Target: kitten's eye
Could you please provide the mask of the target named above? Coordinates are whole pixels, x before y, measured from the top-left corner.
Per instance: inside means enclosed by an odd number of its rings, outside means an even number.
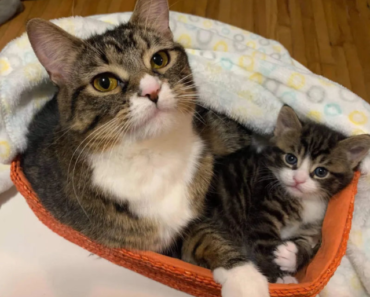
[[[296,157],[292,154],[288,153],[287,155],[286,153],[285,159],[286,163],[291,165],[295,165],[296,164],[298,160],[297,161],[297,157]]]
[[[98,75],[93,81],[93,85],[96,90],[102,92],[108,92],[113,90],[117,87],[118,83],[117,79],[112,75],[110,74],[100,74],[102,75]]]
[[[153,55],[153,56],[151,60],[151,67],[154,69],[159,69],[165,67],[169,62],[169,57],[167,52],[163,51],[160,51]]]
[[[326,177],[328,174],[328,170],[325,168],[321,167],[317,167],[314,172],[314,173],[317,177],[322,178]]]

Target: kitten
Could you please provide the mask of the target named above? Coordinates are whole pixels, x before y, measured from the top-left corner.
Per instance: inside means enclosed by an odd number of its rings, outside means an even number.
[[[23,153],[22,162],[24,173],[43,204],[55,218],[81,232],[93,240],[110,247],[121,247],[161,252],[167,248],[188,223],[201,214],[205,197],[212,175],[214,154],[224,155],[234,151],[249,142],[249,136],[241,126],[223,116],[197,106],[197,95],[187,57],[183,47],[174,41],[169,26],[169,13],[167,0],[139,0],[129,22],[107,32],[84,40],[77,39],[50,22],[38,19],[31,20],[27,27],[30,42],[40,62],[46,69],[53,83],[58,86],[58,93],[36,116],[29,128],[27,150]]]
[[[291,107],[284,106],[280,112],[271,143],[259,153],[260,149],[250,146],[225,157],[216,160],[213,179],[206,203],[207,214],[189,228],[182,250],[182,258],[186,261],[209,268],[213,271],[215,280],[222,284],[223,296],[268,296],[267,278],[271,282],[284,282],[290,277],[285,277],[306,265],[314,255],[320,244],[322,224],[328,203],[331,197],[349,184],[358,165],[368,152],[370,147],[370,135],[362,135],[346,138],[324,126],[313,123],[301,123]],[[252,277],[253,287],[246,283]]]

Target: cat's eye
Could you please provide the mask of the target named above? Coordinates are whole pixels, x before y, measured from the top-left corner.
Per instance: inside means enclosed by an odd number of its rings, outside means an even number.
[[[151,63],[151,67],[154,69],[159,69],[164,67],[168,65],[169,61],[169,56],[167,52],[165,51],[159,51],[152,56]]]
[[[106,73],[104,74],[98,75],[98,76],[94,78],[93,83],[94,88],[98,91],[101,92],[109,92],[115,89],[118,85],[118,80],[113,75]]]
[[[326,168],[322,167],[317,167],[314,171],[314,173],[317,177],[322,178],[326,177],[328,174],[328,170]]]
[[[292,154],[288,153],[287,155],[286,153],[285,159],[286,163],[290,165],[294,165],[296,164],[298,160],[297,157]]]

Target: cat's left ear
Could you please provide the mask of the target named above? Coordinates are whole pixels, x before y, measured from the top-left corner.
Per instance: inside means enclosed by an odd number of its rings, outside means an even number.
[[[278,137],[282,136],[284,134],[288,131],[299,131],[303,128],[302,127],[301,123],[298,117],[292,108],[287,105],[284,105],[281,109],[279,114],[274,132],[274,135]]]
[[[347,155],[348,160],[349,160],[352,168],[355,168],[365,157],[368,153],[370,149],[370,135],[366,134],[362,134],[364,135],[359,135],[350,137],[343,140],[338,143],[337,148],[338,149],[344,150]]]
[[[71,35],[56,25],[48,21],[36,18],[29,21],[27,25],[27,31],[29,40],[34,51],[41,64],[45,67],[52,81],[59,86],[68,84],[77,55],[80,49],[83,45],[83,41]]]
[[[172,39],[173,37],[172,33],[169,27],[169,11],[168,0],[137,0],[135,8],[130,20],[131,23],[139,24],[147,28],[152,28],[167,37]]]

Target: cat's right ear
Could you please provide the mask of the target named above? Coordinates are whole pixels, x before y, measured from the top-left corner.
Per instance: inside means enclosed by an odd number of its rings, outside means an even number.
[[[139,24],[147,28],[152,28],[167,37],[172,39],[173,35],[169,27],[169,11],[168,0],[137,0],[135,8],[133,13],[130,19],[130,23]]]
[[[300,131],[302,127],[301,122],[292,108],[286,105],[284,105],[281,109],[279,114],[274,132],[274,135],[277,137],[281,136],[286,133],[286,132],[291,130]]]
[[[352,168],[354,168],[368,155],[370,148],[370,135],[366,134],[364,134],[360,135],[352,136],[343,140],[339,142],[336,148],[345,152]]]
[[[78,49],[83,43],[81,40],[71,35],[59,27],[48,21],[40,19],[31,19],[27,25],[27,33],[32,47],[41,64],[45,67],[52,81],[59,86],[67,83],[72,68],[75,61]]]

